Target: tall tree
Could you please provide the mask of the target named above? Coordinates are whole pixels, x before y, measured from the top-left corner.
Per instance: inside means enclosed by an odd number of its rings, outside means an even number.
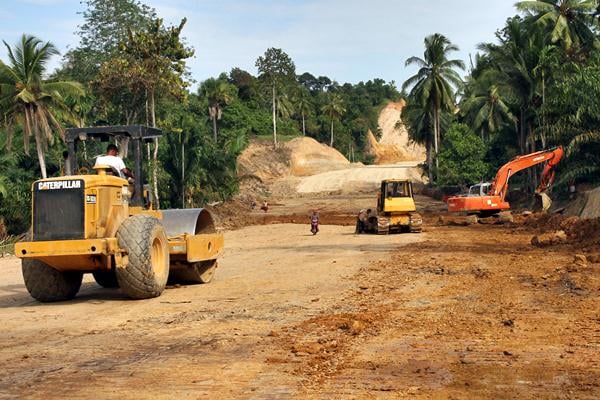
[[[43,178],[47,177],[45,158],[45,154],[48,144],[53,142],[55,132],[62,138],[64,131],[62,125],[56,115],[58,111],[65,119],[72,115],[65,102],[68,96],[76,97],[82,96],[84,92],[82,86],[78,83],[70,81],[48,81],[43,79],[48,60],[59,52],[51,42],[44,43],[38,38],[28,35],[23,35],[17,45],[13,48],[4,42],[8,52],[9,66],[0,61],[0,106],[9,135],[12,136],[13,128],[17,124],[23,127],[24,150],[28,153],[30,136],[35,138],[37,154],[41,172]]]
[[[591,27],[596,23],[593,16],[598,6],[598,0],[530,0],[517,2],[516,6],[518,10],[525,12],[537,23],[548,29],[552,43],[561,43],[565,49],[569,51],[575,48],[575,50],[598,46],[598,39]]]
[[[98,105],[106,116],[109,123],[116,124],[130,124],[142,122],[149,123],[148,109],[146,105],[147,93],[144,80],[136,71],[135,61],[130,58],[120,55],[103,63],[97,75],[90,83],[92,89],[99,98]]]
[[[129,37],[122,47],[125,55],[129,57],[132,63],[133,71],[139,78],[147,92],[149,105],[150,122],[152,126],[156,127],[156,97],[158,92],[168,94],[180,98],[185,97],[185,90],[189,84],[185,81],[186,65],[185,60],[193,56],[194,50],[185,45],[180,36],[187,19],[183,19],[178,26],[167,27],[163,26],[163,20],[159,18],[152,21],[146,30],[137,31],[129,30]]]
[[[411,99],[409,96],[406,100],[406,105],[401,112],[401,121],[407,129],[410,139],[415,142],[424,145],[426,150],[426,157],[427,171],[429,182],[434,182],[433,157],[433,135],[431,135],[433,127],[433,121],[431,115],[430,110],[421,106],[417,99]]]
[[[458,47],[452,43],[443,35],[437,33],[426,37],[424,41],[425,49],[423,58],[411,57],[406,60],[406,66],[413,65],[419,66],[419,71],[403,83],[403,90],[411,88],[409,96],[418,101],[421,106],[430,109],[433,125],[433,140],[435,155],[437,155],[441,136],[441,114],[443,110],[451,110],[455,108],[455,89],[461,86],[462,82],[456,69],[464,70],[465,66],[461,60],[448,58],[451,52],[458,51]]]
[[[257,79],[252,75],[246,71],[242,70],[239,68],[233,68],[230,72],[228,82],[236,86],[238,90],[238,96],[241,100],[247,101],[251,100],[256,97],[256,83]]]
[[[333,147],[334,139],[334,121],[339,121],[340,119],[346,111],[343,101],[340,95],[335,93],[329,95],[328,103],[323,106],[321,110],[330,118],[330,146]]]
[[[129,29],[128,41],[122,44],[122,58],[134,78],[132,82],[141,86],[147,95],[149,117],[151,126],[156,127],[156,97],[160,94],[167,94],[183,100],[187,95],[186,89],[189,84],[185,80],[186,67],[185,60],[193,55],[194,51],[183,43],[180,36],[187,19],[183,19],[178,26],[168,27],[163,27],[163,20],[159,18],[151,22],[147,29],[135,32]],[[153,167],[153,183],[157,209],[160,205],[158,194],[157,174],[158,166],[158,139],[154,142]],[[123,73],[118,71],[114,73]]]
[[[274,48],[268,48],[264,55],[259,57],[256,62],[259,74],[259,78],[264,82],[271,91],[272,107],[273,136],[274,146],[277,147],[277,102],[278,92],[282,90],[284,86],[295,80],[295,66],[292,60],[282,49]]]
[[[200,85],[199,92],[208,100],[208,110],[212,123],[214,140],[217,141],[217,131],[218,133],[217,121],[221,119],[222,111],[223,106],[230,104],[235,97],[236,87],[226,81],[221,80],[219,79],[209,78]]]
[[[156,16],[155,10],[137,0],[82,0],[81,3],[85,6],[85,10],[81,12],[84,22],[79,26],[76,33],[80,39],[79,45],[65,54],[61,72],[81,82],[87,82],[93,80],[99,71],[102,64],[117,55],[120,44],[128,40],[128,29],[136,31],[145,29]]]
[[[434,182],[434,173],[433,135],[431,134],[433,127],[433,118],[429,109],[420,105],[417,99],[412,99],[408,96],[406,105],[401,112],[401,120],[400,124],[404,124],[409,134],[411,140],[424,146],[426,150],[426,157],[427,171],[429,182]],[[454,114],[450,112],[442,112],[440,120],[441,130],[446,131],[454,121]]]

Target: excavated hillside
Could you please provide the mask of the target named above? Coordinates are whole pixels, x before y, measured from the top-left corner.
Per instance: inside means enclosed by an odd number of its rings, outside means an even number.
[[[239,177],[253,176],[266,183],[270,183],[277,179],[291,176],[302,177],[350,167],[350,162],[338,151],[309,137],[298,137],[274,149],[270,141],[259,140],[251,143],[245,151],[239,156],[237,165]]]
[[[402,126],[400,116],[405,102],[391,102],[380,112],[379,123],[382,134],[381,140],[377,141],[372,133],[368,131],[368,141],[367,152],[375,157],[375,165],[366,166],[360,163],[352,164],[337,150],[308,137],[298,137],[274,150],[270,141],[262,140],[253,142],[238,158],[238,172],[242,180],[242,192],[247,194],[260,192],[265,195],[274,187],[276,192],[295,193],[308,193],[370,191],[376,189],[382,179],[410,179],[416,183],[423,183],[422,172],[418,165],[425,160],[425,149],[421,146],[411,142],[406,129]]]
[[[300,137],[289,142],[285,145],[290,151],[290,160],[291,174],[298,177],[315,175],[320,173],[348,168],[351,163],[337,150],[308,137]]]
[[[565,214],[569,216],[578,216],[584,219],[589,219],[600,218],[600,187],[582,193],[566,207]]]
[[[380,128],[382,133],[381,139],[378,141],[372,131],[368,130],[367,137],[368,141],[367,148],[367,153],[375,158],[375,164],[392,164],[404,161],[415,161],[424,162],[426,157],[425,149],[422,145],[411,142],[407,131],[401,120],[401,113],[406,103],[403,100],[398,102],[391,102],[381,111],[378,122]]]

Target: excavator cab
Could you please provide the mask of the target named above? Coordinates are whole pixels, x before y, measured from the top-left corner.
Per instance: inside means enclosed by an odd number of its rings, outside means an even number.
[[[468,197],[472,197],[485,196],[489,193],[491,185],[490,181],[485,183],[481,183],[474,185],[469,188]]]

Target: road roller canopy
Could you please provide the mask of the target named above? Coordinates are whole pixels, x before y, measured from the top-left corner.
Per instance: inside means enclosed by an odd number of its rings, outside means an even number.
[[[122,138],[124,137],[136,140],[142,140],[145,142],[149,142],[162,136],[162,132],[159,128],[154,128],[141,125],[122,125],[120,126],[108,126],[77,128],[70,128],[65,131],[65,138],[67,143],[78,141],[84,141],[90,139],[106,142],[114,138]]]
[[[121,125],[119,126],[106,126],[79,128],[70,128],[65,131],[65,138],[68,149],[67,156],[69,161],[65,170],[66,175],[75,175],[79,169],[78,165],[80,160],[77,157],[78,145],[82,143],[85,150],[85,142],[118,142],[125,143],[129,142],[132,146],[133,158],[133,164],[127,167],[132,170],[135,177],[133,198],[131,204],[137,206],[144,206],[143,193],[143,188],[144,180],[142,164],[143,160],[143,148],[142,144],[151,142],[161,137],[163,132],[159,129],[140,125]]]

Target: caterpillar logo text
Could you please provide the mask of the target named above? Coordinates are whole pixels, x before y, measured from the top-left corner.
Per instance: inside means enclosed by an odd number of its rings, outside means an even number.
[[[73,189],[80,189],[82,181],[80,180],[67,180],[63,181],[38,182],[38,190],[50,190]]]

